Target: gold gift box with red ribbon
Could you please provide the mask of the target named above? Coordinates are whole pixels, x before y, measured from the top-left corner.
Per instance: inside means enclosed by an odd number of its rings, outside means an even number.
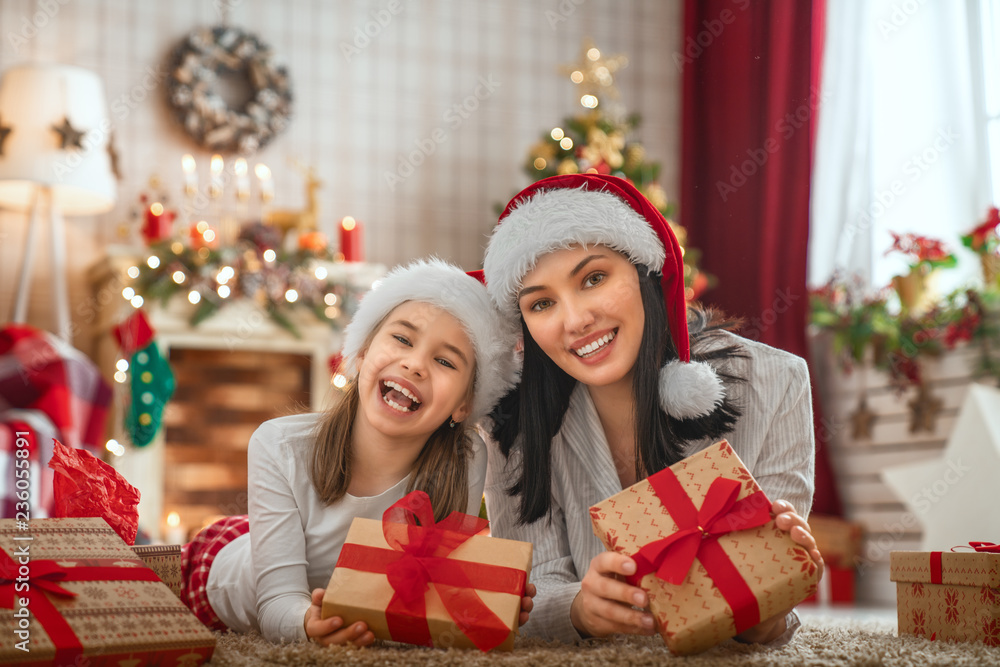
[[[382,522],[355,517],[323,599],[322,617],[340,616],[346,625],[363,620],[377,638],[426,646],[511,650],[517,632],[520,608],[532,562],[532,544],[480,535],[489,524],[483,519],[455,512],[436,524],[428,496],[420,490],[410,493],[387,510]]]
[[[974,542],[964,551],[940,552],[922,552],[894,551],[890,553],[890,578],[897,583],[897,608],[899,633],[920,636],[936,640],[979,641],[993,647],[1000,646],[1000,545]]]
[[[212,656],[217,639],[101,518],[55,518],[26,521],[0,520],[0,634],[6,638],[0,649],[0,664],[43,665],[83,665],[156,664],[164,667],[200,665]]]
[[[770,502],[727,441],[721,441],[595,505],[590,510],[595,533],[608,549],[628,555],[636,561],[639,571],[628,581],[646,590],[656,625],[670,651],[679,655],[701,652],[794,606],[816,590],[818,569],[807,552],[777,527],[770,513]]]

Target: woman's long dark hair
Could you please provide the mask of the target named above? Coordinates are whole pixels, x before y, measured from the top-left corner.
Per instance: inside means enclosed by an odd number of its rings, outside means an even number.
[[[520,475],[507,490],[510,497],[520,497],[519,523],[531,523],[547,515],[551,506],[551,442],[560,430],[576,381],[556,365],[534,341],[522,319],[524,342],[524,361],[520,384],[503,398],[493,412],[493,436],[505,457],[509,457],[516,446],[521,452]],[[682,460],[685,443],[706,438],[719,438],[732,430],[742,412],[728,395],[715,411],[704,417],[680,420],[668,416],[661,408],[659,397],[659,372],[663,365],[678,356],[669,334],[659,274],[651,274],[642,266],[638,266],[640,292],[645,316],[645,324],[633,375],[633,392],[635,400],[636,476],[640,479]],[[711,346],[697,345],[715,338],[724,325],[711,311],[691,306],[688,313],[693,361],[716,361],[744,355],[738,345]],[[724,383],[742,382],[743,378],[716,369]],[[697,347],[708,348],[698,353]]]

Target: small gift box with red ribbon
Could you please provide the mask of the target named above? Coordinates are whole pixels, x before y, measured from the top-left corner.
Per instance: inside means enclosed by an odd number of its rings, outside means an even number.
[[[435,523],[430,500],[425,492],[415,490],[390,507],[379,521],[355,517],[324,596],[322,617],[340,616],[346,625],[363,620],[377,638],[426,646],[511,650],[517,632],[521,601],[526,588],[532,560],[532,544],[480,535],[489,524],[481,518],[455,512]]]
[[[856,575],[855,565],[859,559],[863,533],[862,523],[847,520],[837,517],[812,514],[809,518],[809,525],[813,536],[825,562],[825,572],[816,594],[807,598],[803,603],[828,604],[851,604],[855,603]]]
[[[214,653],[215,637],[101,518],[57,518],[26,521],[0,520],[0,633],[5,639],[0,646],[0,664],[39,665],[87,665],[154,664],[162,666],[195,666],[207,661]]]
[[[1000,545],[983,542],[970,542],[968,547],[955,547],[949,552],[923,552],[893,551],[890,555],[890,577],[897,585],[898,633],[922,636],[930,639],[962,641],[979,641],[993,647],[1000,647]]]
[[[770,502],[727,441],[721,441],[595,505],[590,510],[596,536],[611,550],[631,556],[639,569],[628,581],[646,590],[657,628],[671,652],[681,655],[703,651],[793,607],[816,590],[818,569],[807,552],[777,527],[770,513]]]
[[[183,580],[181,567],[182,557],[182,548],[180,544],[164,545],[149,545],[131,546],[132,550],[159,578],[179,598],[181,597]]]

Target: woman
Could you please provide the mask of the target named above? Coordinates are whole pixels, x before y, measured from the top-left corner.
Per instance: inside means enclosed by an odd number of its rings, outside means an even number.
[[[681,250],[662,215],[625,179],[596,175],[571,175],[547,178],[522,191],[510,202],[489,242],[483,269],[489,293],[499,308],[522,326],[524,356],[521,383],[494,409],[485,500],[495,536],[531,541],[536,546],[532,575],[538,590],[525,633],[568,641],[613,633],[654,634],[646,593],[620,579],[636,570],[632,558],[605,550],[592,531],[588,507],[726,436],[769,497],[779,526],[808,550],[821,569],[822,560],[803,516],[812,501],[814,444],[808,373],[803,359],[707,326],[707,314],[694,312],[690,339]],[[779,644],[789,640],[799,623],[791,610],[744,632],[738,639]]]

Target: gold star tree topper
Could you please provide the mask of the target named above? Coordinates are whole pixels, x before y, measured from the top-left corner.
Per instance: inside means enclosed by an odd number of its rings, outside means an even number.
[[[619,94],[614,84],[614,74],[628,65],[628,58],[623,55],[605,56],[598,50],[591,39],[585,39],[581,61],[575,64],[560,67],[560,72],[570,76],[571,81],[579,86],[581,105],[587,108],[595,108],[603,96],[617,100]]]

